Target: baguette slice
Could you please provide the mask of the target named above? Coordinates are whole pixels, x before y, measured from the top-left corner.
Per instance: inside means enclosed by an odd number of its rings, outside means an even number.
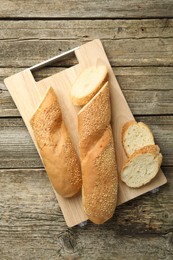
[[[152,180],[156,175],[158,172],[162,162],[162,155],[161,155],[159,147],[156,145],[148,145],[138,150],[131,155],[126,163],[123,167],[121,174],[121,180],[126,183],[126,185],[132,188],[138,188],[146,184]]]
[[[108,126],[103,135],[88,153],[86,157],[82,161],[82,176],[83,180],[82,191],[82,197],[83,205],[85,212],[90,220],[96,224],[101,224],[111,218],[115,210],[117,199],[118,183],[118,179],[116,166],[114,146],[113,142],[112,131],[110,126]]]
[[[134,153],[134,152],[143,147],[149,145],[153,145],[155,144],[153,135],[151,131],[147,125],[141,122],[137,123],[136,121],[129,121],[123,126],[122,133],[122,140],[125,151],[128,157]]]
[[[72,144],[66,127],[63,121],[61,112],[57,97],[52,87],[49,89],[42,102],[31,119],[30,122],[33,129],[34,135],[42,157],[45,168],[53,187],[57,193],[64,197],[70,197],[76,194],[80,189],[82,184],[81,177],[81,173],[80,162],[74,149]]]
[[[74,105],[78,105],[81,106],[87,104],[91,99],[99,90],[107,80],[107,73],[108,75],[107,67],[103,65],[99,65],[101,66],[92,66],[84,70],[77,78],[73,85],[71,89],[71,96],[72,102]]]

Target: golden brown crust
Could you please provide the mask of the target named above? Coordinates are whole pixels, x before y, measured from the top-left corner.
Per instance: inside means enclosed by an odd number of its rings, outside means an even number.
[[[128,163],[132,161],[135,157],[142,154],[149,153],[154,154],[154,155],[159,153],[160,151],[160,149],[158,145],[149,145],[145,146],[136,151],[129,157],[127,161],[123,167],[124,169]]]
[[[108,83],[106,83],[90,102],[82,108],[78,115],[78,126],[82,172],[83,185],[82,188],[82,197],[84,209],[89,219],[96,224],[101,224],[111,218],[114,212],[116,206],[118,185],[118,180],[115,156],[114,144],[113,143],[112,131],[110,125],[111,114],[109,90]]]
[[[81,158],[85,157],[87,153],[97,140],[102,136],[103,132],[109,124],[110,123],[111,115],[110,100],[108,82],[106,82],[99,92],[92,99],[89,103],[82,108],[78,114],[78,129],[80,144],[80,154]]]
[[[82,162],[83,189],[83,205],[86,213],[90,220],[97,224],[101,224],[112,217],[116,206],[118,185],[118,179],[116,165],[114,147],[112,135],[112,131],[110,126],[108,126],[103,135],[92,148]]]
[[[53,186],[57,193],[64,197],[71,197],[79,191],[81,187],[81,174],[80,163],[76,153],[73,147],[67,130],[65,125],[63,121],[61,112],[57,97],[53,89],[54,88],[50,88],[46,94],[43,100],[33,116],[30,121],[35,137],[38,146],[43,160],[44,165],[50,180]]]

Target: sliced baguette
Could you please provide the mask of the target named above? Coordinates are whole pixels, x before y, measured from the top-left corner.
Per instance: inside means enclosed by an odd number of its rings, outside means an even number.
[[[153,135],[151,131],[147,125],[141,122],[137,123],[136,121],[129,121],[123,126],[122,133],[122,141],[124,148],[125,151],[128,157],[134,153],[134,152],[143,147],[147,145],[153,145],[155,144]]]
[[[152,180],[156,175],[158,172],[162,162],[162,155],[161,155],[159,147],[156,145],[148,145],[138,150],[131,155],[126,163],[123,167],[122,171],[121,172],[121,180],[126,183],[126,185],[132,188],[138,188],[146,184]]]
[[[82,177],[83,181],[82,192],[83,205],[85,212],[90,220],[96,224],[101,224],[111,218],[115,210],[116,205],[117,201],[118,179],[116,165],[114,147],[111,127],[109,125],[108,128],[104,131],[103,135],[92,148],[88,153],[86,157],[82,161]]]
[[[53,88],[49,88],[42,102],[30,121],[39,150],[42,157],[45,168],[53,187],[57,193],[64,197],[70,197],[76,194],[80,189],[82,185],[81,177],[81,173],[80,162],[74,149],[72,144],[66,127],[63,120],[58,100]]]
[[[79,105],[81,106],[87,104],[91,99],[99,90],[107,80],[107,73],[108,75],[107,67],[103,65],[98,65],[100,66],[92,66],[83,71],[76,80],[73,85],[71,89],[71,95],[72,103],[75,105]]]
[[[118,187],[118,177],[116,163],[114,146],[112,132],[110,124],[111,114],[109,90],[108,81],[91,100],[82,108],[78,114],[78,128],[79,138],[80,154],[82,170],[82,201],[85,212],[90,220],[96,224],[101,224],[112,217],[116,207]]]

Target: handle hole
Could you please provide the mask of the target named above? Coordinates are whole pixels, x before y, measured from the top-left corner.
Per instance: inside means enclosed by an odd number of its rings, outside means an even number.
[[[36,82],[37,82],[48,77],[65,69],[75,65],[79,63],[77,59],[74,51],[67,54],[65,52],[64,56],[62,53],[62,56],[58,57],[51,61],[51,59],[45,62],[45,65],[41,65],[37,67],[37,65],[32,67],[30,70]]]

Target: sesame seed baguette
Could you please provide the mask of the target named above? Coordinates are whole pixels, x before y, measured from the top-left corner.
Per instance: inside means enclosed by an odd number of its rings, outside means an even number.
[[[122,131],[122,141],[124,149],[128,157],[134,153],[134,152],[143,147],[147,145],[153,145],[155,144],[153,135],[150,129],[147,125],[142,122],[137,122],[134,120],[128,122],[123,126]]]
[[[74,149],[72,144],[66,127],[63,120],[58,100],[53,88],[49,88],[49,89],[45,96],[40,105],[33,116],[30,121],[34,134],[35,138],[41,154],[45,168],[53,187],[57,193],[64,197],[70,197],[76,194],[80,189],[82,184],[81,177],[81,171],[80,162]]]
[[[104,84],[107,80],[108,71],[106,66],[104,65],[100,65],[98,66],[91,66],[83,71],[76,80],[73,85],[71,89],[71,99],[73,104],[75,105],[82,106],[88,103],[91,98],[94,97],[94,96]]]
[[[101,224],[111,218],[115,210],[117,200],[117,196],[118,182],[116,165],[114,147],[112,135],[112,131],[110,125],[109,125],[104,132],[101,138],[97,142],[91,149],[88,153],[86,157],[82,161],[82,174],[83,184],[82,188],[83,202],[84,209],[89,219],[93,222],[97,224]]]
[[[110,101],[108,82],[103,86],[99,91],[80,111],[78,114],[78,128],[80,152],[82,171],[82,201],[85,212],[91,221],[97,224],[101,224],[111,218],[115,210],[117,200],[118,182],[117,170],[115,157],[115,153],[111,128],[110,123],[111,116]]]
[[[126,183],[126,185],[132,188],[138,188],[146,184],[152,180],[157,174],[160,168],[162,161],[162,155],[160,152],[160,148],[156,145],[148,145],[134,152],[128,159],[128,160],[123,167],[121,173],[121,180]]]

